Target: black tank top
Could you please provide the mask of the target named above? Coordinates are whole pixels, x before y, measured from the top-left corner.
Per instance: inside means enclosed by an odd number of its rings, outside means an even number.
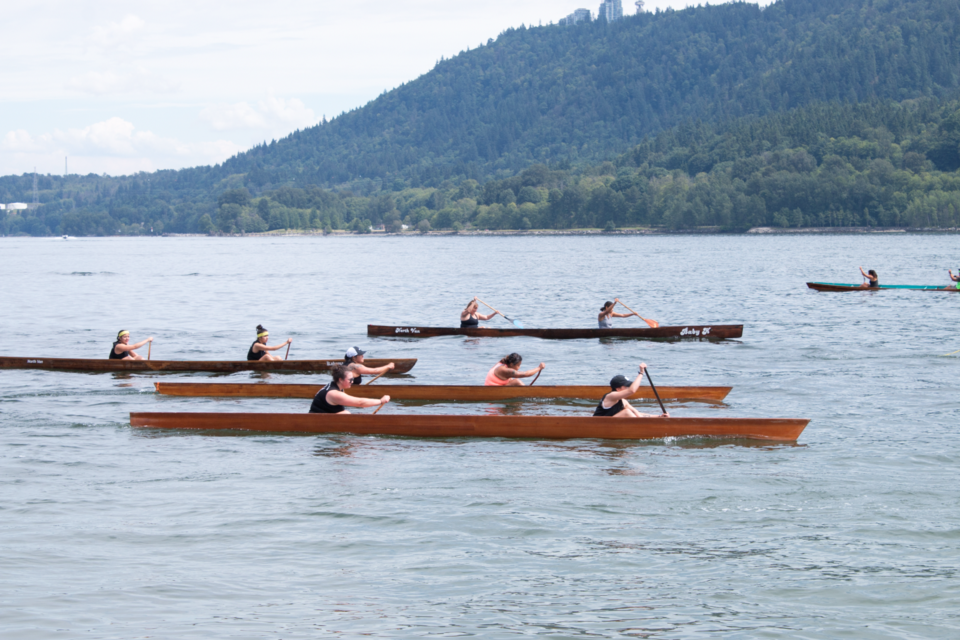
[[[869,287],[872,288],[878,288],[879,286],[879,279],[878,277],[874,280],[870,280],[869,283]]]
[[[460,328],[475,328],[479,326],[479,320],[476,316],[471,316],[466,320],[461,320]]]
[[[622,399],[614,405],[606,410],[603,406],[603,401],[609,393],[603,396],[595,411],[594,416],[611,417],[616,415],[625,408]]]
[[[257,339],[250,347],[248,351],[247,358],[248,361],[257,361],[263,358],[266,352],[262,350],[258,352],[254,352],[253,347],[258,343]]]
[[[326,394],[334,388],[335,384],[332,380],[316,394],[309,409],[309,413],[338,413],[344,411],[344,406],[331,404],[326,399]],[[338,386],[336,390],[340,390]]]
[[[129,351],[124,352],[121,354],[117,354],[115,350],[117,345],[122,343],[119,341],[115,341],[110,351],[109,359],[123,359],[131,357]]]

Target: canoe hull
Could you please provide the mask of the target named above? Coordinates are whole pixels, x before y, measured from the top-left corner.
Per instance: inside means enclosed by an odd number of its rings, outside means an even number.
[[[743,332],[743,325],[699,325],[663,326],[656,328],[629,328],[595,329],[585,328],[555,329],[480,328],[427,327],[368,325],[368,336],[403,338],[425,338],[447,336],[488,337],[511,337],[524,336],[548,339],[633,338],[640,339],[669,340],[691,339],[718,340],[740,338]]]
[[[478,438],[587,439],[657,439],[670,437],[697,436],[741,438],[783,442],[795,442],[809,421],[804,419],[706,418],[638,418],[626,419],[571,416],[376,415],[370,414],[337,415],[323,414],[207,413],[130,413],[130,424],[134,427],[188,430],[236,430],[319,434],[332,433],[439,438],[463,437]]]
[[[809,282],[805,284],[810,288],[819,291],[832,292],[867,291],[890,290],[911,290],[928,291],[951,292],[958,292],[955,287],[914,285],[881,285],[877,287],[867,288],[854,284],[832,283]]]
[[[375,384],[351,387],[347,394],[362,398],[379,398],[383,395],[388,395],[395,400],[488,402],[535,398],[599,399],[611,389],[607,386],[552,386],[548,385],[515,387],[428,385],[397,385]],[[154,382],[157,392],[163,395],[191,397],[274,398],[313,398],[323,385],[307,384],[226,383],[176,383]],[[670,387],[658,386],[657,390],[663,400],[687,400],[707,402],[722,402],[733,387]],[[641,387],[631,399],[656,399],[650,387]]]
[[[315,360],[259,361],[174,361],[42,358],[0,357],[0,369],[35,369],[86,372],[197,372],[230,373],[244,371],[279,372],[320,372],[329,371],[332,367],[343,363],[342,359]],[[418,359],[370,359],[365,362],[365,366],[378,367],[393,361],[396,366],[392,374],[406,373],[411,370]]]

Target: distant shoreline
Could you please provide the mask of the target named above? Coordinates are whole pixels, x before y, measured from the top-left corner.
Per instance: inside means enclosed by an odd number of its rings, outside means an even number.
[[[960,228],[907,228],[859,227],[820,227],[798,228],[755,227],[745,231],[725,231],[718,227],[700,227],[693,229],[672,230],[649,228],[625,228],[608,231],[600,229],[565,229],[513,230],[434,230],[424,233],[417,231],[407,231],[400,233],[387,233],[383,231],[374,231],[364,234],[353,231],[337,230],[325,235],[322,230],[280,230],[258,233],[222,234],[155,234],[96,236],[69,236],[70,238],[81,237],[103,237],[126,238],[149,237],[215,237],[232,238],[255,237],[302,237],[312,236],[349,237],[406,237],[439,236],[491,237],[510,236],[613,236],[636,235],[659,236],[706,235],[821,235],[959,233]],[[59,238],[59,235],[43,236],[16,235],[0,238],[33,237]]]

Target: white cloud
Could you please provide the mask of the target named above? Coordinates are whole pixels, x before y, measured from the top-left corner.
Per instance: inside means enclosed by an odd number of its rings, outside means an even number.
[[[271,95],[257,103],[256,108],[245,102],[212,105],[202,110],[198,116],[216,131],[254,129],[264,129],[288,131],[292,128],[305,128],[316,124],[318,120],[313,110],[309,108],[300,100],[295,98],[285,99]]]
[[[134,15],[127,15],[118,22],[112,22],[106,25],[94,27],[91,39],[97,44],[104,46],[113,46],[129,40],[135,33],[143,28],[146,24],[144,20]]]
[[[97,95],[106,95],[142,91],[152,93],[166,94],[177,91],[180,86],[178,82],[155,74],[142,67],[130,71],[124,72],[105,71],[105,72],[90,71],[78,76],[72,77],[67,84],[69,88],[82,92]]]
[[[219,163],[244,149],[228,139],[191,143],[136,129],[135,124],[118,117],[112,118],[81,128],[53,131],[34,136],[24,130],[9,131],[0,143],[4,153],[0,155],[0,171],[7,173],[22,173],[23,167],[42,166],[58,166],[66,155],[70,157],[72,167],[83,166],[83,173],[127,173],[168,168],[179,168],[201,164]]]

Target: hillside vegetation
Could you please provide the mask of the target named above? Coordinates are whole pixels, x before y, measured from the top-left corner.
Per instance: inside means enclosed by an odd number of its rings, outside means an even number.
[[[0,231],[7,234],[227,233],[289,228],[367,228],[366,221],[438,228],[555,228],[648,225],[676,229],[707,225],[737,230],[760,224],[817,225],[951,226],[957,161],[956,91],[960,82],[960,2],[943,0],[782,0],[765,8],[739,3],[631,16],[619,22],[513,29],[486,45],[438,64],[434,70],[348,114],[237,156],[220,165],[115,178],[96,176],[40,176],[40,209],[4,217]],[[31,201],[32,175],[0,177],[0,202]]]

